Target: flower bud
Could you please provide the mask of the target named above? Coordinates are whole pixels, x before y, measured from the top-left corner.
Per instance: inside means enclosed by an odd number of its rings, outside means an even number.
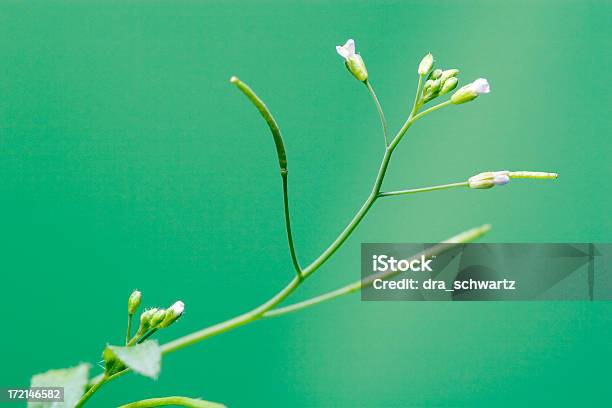
[[[459,71],[458,69],[450,69],[442,72],[440,78],[443,84],[450,78],[455,77],[458,75]]]
[[[133,315],[139,307],[140,306],[142,295],[141,297],[141,292],[137,290],[133,291],[128,300],[128,313],[129,315]]]
[[[151,326],[151,320],[158,310],[157,308],[153,308],[151,309],[146,310],[141,314],[140,319],[140,326],[138,331],[139,333],[143,333],[147,331]]]
[[[363,60],[361,56],[355,52],[355,43],[353,39],[349,39],[343,46],[336,46],[336,49],[339,55],[345,59],[345,65],[351,74],[357,79],[362,82],[366,81],[368,77],[367,69]]]
[[[173,323],[183,315],[184,309],[184,303],[181,301],[177,301],[168,309],[166,311],[165,317],[161,323],[159,323],[158,328],[163,328],[167,327]]]
[[[418,74],[421,75],[425,75],[433,68],[434,62],[433,54],[429,53],[425,55],[419,65],[418,70]]]
[[[429,78],[433,80],[438,79],[442,76],[443,72],[441,69],[436,69],[430,74]]]
[[[510,171],[498,171],[492,172],[488,172],[483,172],[469,178],[468,183],[469,188],[478,189],[488,189],[496,185],[503,185],[507,184],[510,180]]]
[[[149,321],[149,328],[154,328],[158,326],[164,319],[166,315],[166,310],[162,309],[158,309],[151,317]]]
[[[458,79],[455,77],[451,77],[446,80],[443,84],[441,89],[439,93],[439,95],[443,95],[455,89],[458,83]]]
[[[424,102],[427,102],[433,99],[438,96],[438,93],[441,87],[441,83],[440,79],[435,79],[437,80],[431,81],[430,86],[423,90],[423,98]]]
[[[481,94],[485,94],[490,92],[490,87],[486,79],[480,78],[475,81],[461,88],[452,95],[451,100],[452,104],[460,104],[471,101]]]

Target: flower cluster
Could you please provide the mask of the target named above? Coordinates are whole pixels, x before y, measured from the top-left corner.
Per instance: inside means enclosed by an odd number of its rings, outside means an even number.
[[[426,80],[421,93],[419,104],[422,105],[438,97],[451,92],[457,87],[459,80],[457,76],[460,70],[456,69],[434,69],[435,61],[432,54],[428,53],[423,58],[418,66],[417,73],[421,78],[427,75]],[[345,44],[336,46],[336,50],[341,57],[345,59],[345,65],[351,74],[358,80],[367,84],[368,78],[368,73],[363,58],[356,52],[355,41],[352,39],[348,39]],[[450,102],[454,104],[460,104],[471,101],[481,94],[485,94],[490,92],[490,87],[488,81],[482,77],[473,82],[464,86],[455,92],[450,99]]]
[[[128,345],[133,344],[137,341],[139,342],[153,334],[154,331],[168,327],[182,316],[185,307],[183,301],[177,301],[167,309],[159,308],[154,308],[146,309],[140,316],[140,324],[136,334],[133,338],[129,339],[130,335],[128,328],[128,338],[125,340]],[[128,317],[131,323],[131,317],[140,305],[142,296],[139,291],[134,291],[130,296],[128,302]]]

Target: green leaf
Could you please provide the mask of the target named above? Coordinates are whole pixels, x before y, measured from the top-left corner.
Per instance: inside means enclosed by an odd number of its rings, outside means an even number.
[[[139,401],[120,406],[119,408],[147,408],[163,406],[178,406],[192,408],[226,408],[225,405],[213,402],[197,399],[179,396],[169,396],[171,397],[153,398]]]
[[[128,347],[107,345],[104,355],[105,361],[112,364],[112,359],[115,358],[138,374],[152,378],[157,380],[161,367],[161,349],[156,340],[150,340],[137,345]]]
[[[82,363],[77,366],[71,368],[52,370],[33,376],[31,380],[31,387],[64,387],[64,402],[28,402],[28,408],[70,408],[74,407],[84,392],[88,381],[88,376],[90,364]]]

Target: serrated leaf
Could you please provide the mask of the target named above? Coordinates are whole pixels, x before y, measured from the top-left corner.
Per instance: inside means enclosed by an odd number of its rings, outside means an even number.
[[[104,354],[107,361],[111,356],[116,358],[136,373],[155,379],[158,377],[161,367],[161,349],[156,340],[150,340],[137,345],[128,347],[108,345]]]
[[[38,374],[32,377],[31,382],[31,387],[64,387],[64,402],[28,402],[27,408],[73,408],[85,391],[85,388],[88,382],[88,376],[90,364],[82,363],[77,366],[71,368],[50,370],[44,373]]]

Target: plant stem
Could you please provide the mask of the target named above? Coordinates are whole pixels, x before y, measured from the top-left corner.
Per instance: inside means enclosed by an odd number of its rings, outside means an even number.
[[[463,182],[459,182],[447,184],[433,186],[420,188],[403,190],[387,192],[383,192],[379,193],[378,197],[382,197],[402,195],[433,191],[447,189],[457,187],[467,187],[469,182],[465,181]]]
[[[141,344],[143,342],[148,338],[154,334],[158,329],[156,328],[151,330],[137,341],[137,344]]]
[[[370,94],[373,99],[380,117],[381,124],[383,129],[383,133],[385,142],[385,147],[387,147],[389,143],[388,142],[388,136],[387,125],[383,110],[378,99],[374,90],[369,80],[364,81],[364,82]]]
[[[163,355],[168,354],[216,335],[226,332],[262,318],[265,313],[273,309],[295,291],[305,279],[313,273],[333,255],[348,238],[363,219],[378,197],[392,154],[406,132],[414,122],[425,115],[451,103],[447,101],[428,109],[415,116],[415,109],[411,114],[385,151],[371,191],[366,200],[350,222],[338,236],[319,257],[315,259],[312,263],[302,270],[300,275],[296,276],[280,291],[270,299],[253,309],[240,315],[212,326],[207,327],[169,342],[161,346]],[[266,120],[271,118],[265,106],[248,87],[233,76],[232,82],[238,86],[256,105]],[[279,134],[274,132],[279,130],[272,119],[268,122],[277,142]],[[101,375],[92,379],[93,388],[99,383],[107,380]],[[113,379],[129,371],[127,369],[108,378]]]
[[[79,408],[83,406],[99,388],[107,382],[110,377],[106,376],[106,374],[102,374],[101,378],[97,381],[93,383],[93,384],[83,395],[74,407],[75,408]]]
[[[369,276],[335,290],[314,297],[291,305],[271,310],[265,313],[263,317],[266,318],[274,317],[290,313],[348,294],[352,293],[362,288],[370,285],[377,279],[387,279],[398,273],[398,271],[389,271],[384,273],[374,274]],[[470,242],[480,237],[490,230],[490,225],[487,224],[464,232],[449,239],[443,243],[430,248],[418,254],[413,255],[411,259],[416,259],[422,255],[428,258],[446,251],[459,244]]]
[[[120,406],[119,408],[145,408],[174,405],[192,408],[225,408],[225,405],[217,403],[196,399],[178,396],[169,396],[171,397],[153,398],[139,401]]]
[[[286,230],[287,239],[291,257],[292,263],[298,278],[302,279],[302,270],[297,257],[296,251],[294,245],[293,236],[291,227],[289,206],[288,191],[288,181],[287,183],[288,171],[281,171],[282,181],[283,195],[284,211],[284,215]]]
[[[129,342],[131,337],[131,327],[133,314],[128,313],[127,331],[126,336],[126,346]]]
[[[410,117],[414,117],[420,105],[421,98],[420,97],[421,84],[422,84],[423,75],[419,75],[418,83],[417,86],[416,93],[412,110],[410,114]]]

